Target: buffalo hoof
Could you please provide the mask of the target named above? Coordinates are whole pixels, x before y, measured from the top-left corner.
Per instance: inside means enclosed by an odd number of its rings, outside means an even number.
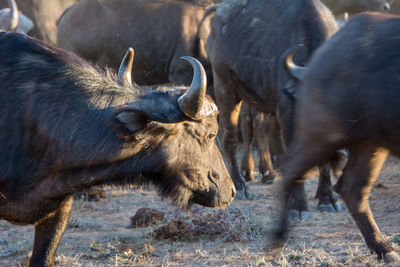
[[[252,171],[245,170],[247,171],[242,171],[242,174],[246,182],[248,182],[254,179],[254,175]]]
[[[395,251],[391,251],[391,252],[385,254],[384,257],[384,262],[387,263],[400,263],[400,257]]]
[[[250,200],[255,198],[256,196],[256,194],[251,191],[250,188],[246,187],[245,189],[245,193],[246,199]]]
[[[342,208],[337,199],[331,196],[329,197],[321,197],[319,200],[317,209],[322,212],[330,212],[334,213],[342,211]]]
[[[302,195],[298,194],[294,196],[289,200],[289,213],[291,218],[297,221],[302,221],[308,219],[309,216],[307,199]]]
[[[270,172],[267,174],[263,174],[261,178],[261,182],[265,184],[272,184],[274,179],[276,178],[276,175]]]
[[[329,212],[334,213],[342,211],[342,209],[341,205],[337,202],[333,203],[325,204],[319,204],[317,210],[323,212]]]
[[[279,228],[275,229],[272,235],[272,249],[271,253],[274,254],[280,251],[284,245],[286,241],[287,229],[288,228],[281,227],[277,227]]]
[[[237,188],[236,193],[236,198],[240,200],[250,200],[255,198],[256,196],[249,188],[248,186],[244,186],[244,187],[238,190]]]
[[[295,220],[296,221],[303,221],[308,219],[309,217],[309,212],[307,211],[302,211],[291,209],[290,209],[289,213],[291,218]]]

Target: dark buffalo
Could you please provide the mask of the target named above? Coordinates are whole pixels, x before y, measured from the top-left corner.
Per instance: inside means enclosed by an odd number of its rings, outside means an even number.
[[[235,0],[222,3],[218,8],[212,21],[211,32],[207,44],[208,55],[212,65],[215,95],[220,112],[220,127],[226,159],[228,165],[237,190],[246,196],[248,189],[242,176],[235,157],[237,140],[236,131],[240,107],[243,100],[249,103],[260,111],[277,116],[283,133],[285,142],[290,142],[291,136],[293,98],[287,94],[293,82],[292,77],[287,74],[283,66],[277,64],[279,58],[286,49],[296,43],[302,43],[306,46],[296,57],[296,61],[303,63],[308,59],[311,53],[333,34],[337,31],[337,24],[329,9],[317,0],[305,0],[293,1],[289,0],[275,1],[251,0]],[[334,211],[339,207],[336,200],[332,194],[332,187],[330,183],[329,169],[325,168],[320,177],[321,182],[318,195],[320,208]],[[307,200],[304,188],[301,184],[293,197],[293,209],[297,211],[297,215],[302,216],[307,209]]]
[[[134,0],[130,1],[122,0],[109,1],[93,0],[82,0],[75,4],[64,13],[59,23],[58,46],[73,52],[79,56],[104,67],[118,68],[120,62],[126,49],[131,46],[135,48],[136,58],[133,67],[134,76],[132,80],[141,85],[161,84],[171,82],[175,83],[190,82],[193,71],[179,60],[182,55],[189,55],[198,58],[203,64],[208,72],[208,63],[204,45],[209,33],[209,23],[203,23],[202,29],[198,31],[198,27],[205,11],[205,5],[196,3],[196,1],[167,0],[163,1],[155,0]],[[200,40],[195,39],[198,33]]]
[[[9,33],[0,33],[0,88],[2,95],[0,100],[1,112],[0,144],[2,153],[0,159],[0,218],[16,224],[35,224],[35,239],[30,265],[35,266],[52,266],[56,250],[70,217],[74,193],[86,188],[107,183],[115,184],[148,182],[156,185],[163,196],[170,197],[177,205],[186,206],[195,203],[212,207],[223,207],[229,205],[235,194],[235,189],[215,142],[218,127],[216,106],[210,98],[205,95],[206,81],[204,69],[198,61],[189,57],[183,58],[191,63],[194,69],[194,76],[190,88],[162,88],[157,91],[142,92],[138,86],[129,83],[133,51],[128,52],[119,71],[119,84],[112,74],[102,72],[74,55],[27,36]]]
[[[77,1],[78,0],[18,0],[18,6],[22,13],[29,17],[33,22],[35,26],[33,28],[29,33],[29,35],[47,42],[53,45],[57,44],[56,43],[57,33],[57,22],[64,10]],[[0,7],[7,7],[7,0],[0,0]]]
[[[0,30],[11,31],[22,33],[28,33],[34,26],[33,22],[27,17],[24,15],[19,13],[17,5],[15,1],[16,0],[8,0],[8,8],[4,8],[0,10]]]
[[[373,217],[369,203],[370,192],[390,151],[394,155],[400,156],[399,140],[400,136],[400,90],[400,39],[398,34],[400,27],[400,17],[378,13],[366,13],[352,17],[347,25],[316,51],[307,67],[296,75],[302,80],[297,94],[298,102],[296,109],[295,132],[294,140],[289,146],[282,169],[284,180],[283,192],[284,197],[282,218],[277,237],[283,239],[287,228],[288,199],[296,184],[303,183],[302,174],[330,157],[339,148],[347,148],[349,152],[349,159],[343,173],[334,188],[341,195],[364,237],[369,248],[387,262],[400,262],[400,258],[381,233]]]

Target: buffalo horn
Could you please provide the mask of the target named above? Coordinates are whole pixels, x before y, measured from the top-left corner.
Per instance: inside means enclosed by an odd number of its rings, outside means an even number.
[[[132,82],[131,78],[132,74],[132,67],[134,55],[134,49],[130,47],[127,51],[120,65],[118,72],[118,83],[123,86],[132,86]]]
[[[8,4],[10,8],[10,31],[15,31],[18,26],[19,20],[19,15],[18,8],[16,4],[15,0],[8,0]]]
[[[193,78],[190,86],[188,90],[183,95],[179,97],[178,102],[180,108],[183,113],[187,116],[193,119],[199,119],[203,117],[201,113],[205,97],[207,84],[207,80],[206,73],[202,65],[199,61],[194,58],[188,56],[184,56],[179,59],[187,60],[192,66],[193,70]]]
[[[285,66],[291,76],[300,81],[303,80],[303,73],[306,68],[304,67],[299,66],[294,63],[293,58],[294,55],[298,49],[298,48],[304,46],[300,44],[298,44],[291,47],[284,52],[284,54],[283,58],[285,58]]]

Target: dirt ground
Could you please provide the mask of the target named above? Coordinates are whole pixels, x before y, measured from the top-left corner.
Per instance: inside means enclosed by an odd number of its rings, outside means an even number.
[[[69,226],[57,251],[56,266],[387,266],[378,262],[376,256],[370,254],[358,229],[346,208],[338,214],[319,213],[316,209],[317,201],[313,199],[317,185],[317,179],[311,177],[306,184],[310,208],[310,216],[307,221],[294,222],[289,238],[283,250],[275,255],[269,254],[269,239],[277,213],[275,200],[279,194],[279,180],[271,185],[264,185],[257,181],[251,182],[250,187],[257,194],[254,200],[235,200],[226,210],[217,210],[194,205],[189,213],[173,206],[167,201],[160,198],[155,191],[150,188],[117,189],[107,188],[107,198],[98,202],[76,201]],[[380,229],[400,253],[400,160],[389,158],[371,194],[371,206]],[[33,226],[16,226],[0,220],[0,266],[23,266],[27,264],[33,241]],[[137,210],[143,207],[149,207],[163,212],[167,215],[160,224],[139,228],[129,228],[130,220]]]

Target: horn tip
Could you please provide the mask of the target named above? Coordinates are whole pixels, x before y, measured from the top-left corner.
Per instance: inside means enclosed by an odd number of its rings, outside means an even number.
[[[129,47],[126,53],[127,55],[134,56],[134,49],[131,47]]]

